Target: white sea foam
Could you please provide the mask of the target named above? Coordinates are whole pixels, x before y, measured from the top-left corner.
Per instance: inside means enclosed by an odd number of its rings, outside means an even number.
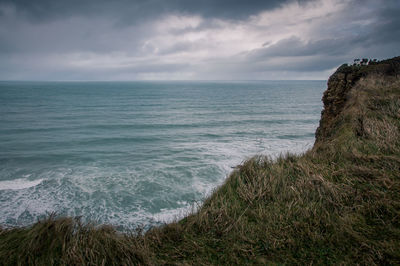
[[[158,213],[152,215],[152,217],[155,221],[163,223],[168,223],[181,219],[191,213],[196,211],[197,207],[196,205],[191,205],[187,203],[186,206],[178,208],[170,209],[163,209]]]
[[[36,186],[40,184],[44,179],[33,180],[29,180],[25,178],[20,178],[20,179],[1,181],[0,182],[0,190],[17,190],[24,189]]]

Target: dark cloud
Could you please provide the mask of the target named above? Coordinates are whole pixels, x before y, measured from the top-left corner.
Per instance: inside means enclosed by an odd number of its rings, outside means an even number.
[[[350,62],[355,58],[367,57],[381,59],[400,55],[400,0],[312,0],[308,1],[284,0],[246,0],[205,0],[201,1],[175,0],[122,0],[110,1],[102,0],[70,1],[52,0],[0,0],[0,79],[89,79],[127,79],[185,77],[204,79],[261,79],[293,76],[314,77],[325,75],[344,62]]]
[[[253,61],[262,61],[269,58],[280,57],[293,57],[316,56],[316,55],[329,57],[336,56],[340,56],[344,54],[348,54],[355,53],[355,50],[364,48],[367,49],[379,43],[383,42],[386,44],[393,42],[397,42],[400,38],[391,34],[399,32],[399,29],[393,30],[383,30],[383,27],[380,27],[380,30],[374,30],[365,34],[360,34],[353,36],[342,36],[339,38],[329,38],[316,40],[302,41],[298,36],[293,36],[289,38],[283,39],[272,45],[268,46],[270,44],[263,44],[263,47],[247,52],[241,55]],[[389,35],[386,39],[385,35]]]
[[[102,0],[71,0],[67,1],[57,0],[0,0],[0,4],[15,7],[18,13],[27,17],[32,20],[41,22],[61,18],[73,16],[116,16],[121,20],[121,24],[136,22],[143,20],[152,19],[161,15],[171,13],[177,13],[193,15],[199,15],[209,18],[236,19],[244,19],[251,15],[256,14],[262,11],[280,6],[293,0],[203,0],[196,1],[180,0],[118,0],[114,1]],[[296,0],[299,2],[306,2],[309,0]]]
[[[0,18],[0,24],[3,24],[4,28],[0,25],[0,54],[24,54],[35,53],[46,54],[76,52],[109,53],[121,51],[128,52],[139,51],[142,40],[152,33],[146,26],[142,25],[139,27],[124,27],[120,29],[115,29],[114,25],[107,20],[102,18],[78,18],[59,20],[43,23],[30,23],[19,19],[12,14]]]
[[[357,1],[350,3],[351,11],[334,18],[336,23],[332,30],[324,25],[316,33],[323,33],[325,29],[333,32],[332,36],[327,38],[318,38],[318,34],[312,39],[305,41],[298,36],[294,36],[282,39],[273,44],[269,42],[264,43],[261,48],[242,53],[238,56],[241,60],[240,65],[245,66],[248,72],[267,71],[322,71],[335,68],[341,64],[346,62],[350,62],[355,58],[361,58],[365,57],[383,59],[395,56],[400,54],[400,1]]]
[[[159,55],[165,55],[177,53],[188,52],[193,51],[201,47],[200,46],[197,42],[182,41],[184,42],[178,42],[174,44],[173,45],[162,49],[156,52],[158,56]]]
[[[360,41],[360,38],[354,39],[345,38],[335,39],[327,39],[307,41],[308,42],[302,41],[298,36],[293,36],[289,38],[283,39],[272,45],[266,47],[265,48],[266,44],[262,45],[265,47],[251,51],[245,55],[252,60],[262,60],[266,58],[273,57],[289,57],[317,55],[328,55],[330,56],[343,54],[343,48],[349,48],[353,44]]]
[[[209,73],[215,72],[216,73],[224,72],[232,74],[233,72],[235,76],[239,75],[250,76],[256,74],[270,72],[283,72],[288,71],[293,73],[298,72],[322,72],[336,67],[347,61],[346,60],[347,54],[343,54],[339,56],[331,56],[323,55],[325,56],[314,55],[290,57],[292,56],[282,57],[277,57],[265,58],[262,60],[255,61],[249,58],[233,59],[229,59],[219,63],[220,67],[219,69],[213,68],[208,69]]]
[[[371,27],[371,32],[368,37],[371,42],[375,43],[400,42],[400,1],[396,5],[392,5],[382,10],[379,14],[379,19],[376,24]]]

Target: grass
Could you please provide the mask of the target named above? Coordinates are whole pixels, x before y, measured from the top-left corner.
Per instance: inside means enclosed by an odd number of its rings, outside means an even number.
[[[400,264],[400,81],[398,77],[371,73],[360,78],[345,90],[336,93],[342,102],[339,108],[329,113],[329,105],[336,101],[325,100],[325,108],[316,142],[312,149],[301,155],[284,155],[275,160],[259,156],[252,158],[236,168],[222,186],[217,189],[203,204],[200,209],[181,220],[144,232],[119,233],[113,227],[82,224],[78,219],[49,217],[27,228],[0,229],[0,262],[6,265],[82,265],[158,265],[169,264],[178,265],[256,264]],[[339,86],[337,80],[332,79],[330,86]]]

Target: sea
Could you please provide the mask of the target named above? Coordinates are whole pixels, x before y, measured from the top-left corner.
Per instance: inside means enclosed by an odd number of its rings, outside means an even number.
[[[111,224],[122,230],[130,230],[139,226],[147,228],[180,219],[200,206],[202,201],[221,185],[235,167],[255,155],[264,155],[274,158],[288,152],[300,154],[313,146],[322,108],[321,98],[327,81],[148,81],[126,82],[22,82],[0,81],[0,225],[8,227],[29,225],[53,213],[59,216],[77,216],[86,221],[104,224]]]

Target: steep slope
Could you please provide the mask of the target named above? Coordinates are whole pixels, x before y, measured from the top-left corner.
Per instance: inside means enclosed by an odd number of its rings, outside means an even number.
[[[320,125],[316,133],[316,142],[324,141],[328,137],[334,134],[337,123],[340,119],[340,115],[345,105],[349,100],[350,95],[351,97],[350,91],[361,90],[358,88],[354,89],[355,84],[361,79],[367,78],[371,80],[394,79],[400,74],[400,57],[395,58],[364,66],[349,66],[346,64],[342,65],[328,80],[328,88],[324,93],[323,97],[324,109],[321,115]]]
[[[0,261],[6,264],[128,264],[201,264],[265,264],[269,263],[302,264],[400,264],[400,57],[367,66],[341,66],[329,79],[328,88],[323,97],[324,108],[313,149],[302,155],[287,155],[274,160],[262,157],[256,157],[237,167],[224,184],[207,199],[199,210],[180,221],[152,229],[144,234],[118,234],[113,228],[84,225],[71,218],[56,219],[50,218],[31,227],[0,231]]]

